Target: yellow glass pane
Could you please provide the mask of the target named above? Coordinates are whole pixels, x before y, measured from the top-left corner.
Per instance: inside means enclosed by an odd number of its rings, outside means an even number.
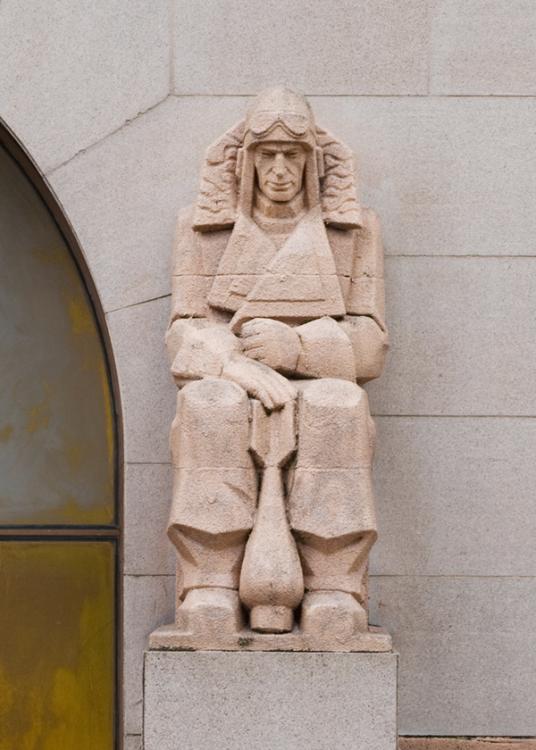
[[[112,541],[0,541],[0,750],[111,750],[114,746],[115,625],[114,582],[115,547]]]
[[[114,451],[113,408],[104,352],[90,302],[77,267],[51,215],[31,183],[4,149],[0,147],[0,384],[0,525],[97,525],[114,523]]]

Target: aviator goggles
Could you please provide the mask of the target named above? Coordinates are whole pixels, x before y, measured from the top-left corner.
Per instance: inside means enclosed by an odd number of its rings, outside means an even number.
[[[262,136],[279,123],[291,134],[298,137],[304,136],[311,127],[310,119],[306,116],[290,112],[284,112],[262,111],[254,114],[248,124],[250,130],[256,136]]]

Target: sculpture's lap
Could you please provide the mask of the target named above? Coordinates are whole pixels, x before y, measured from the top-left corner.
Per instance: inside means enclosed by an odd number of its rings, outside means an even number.
[[[370,469],[373,450],[373,429],[366,393],[354,383],[333,379],[295,381],[299,391],[297,414],[297,453],[286,473],[287,503],[290,525],[298,547],[307,591],[345,591],[359,601],[363,601],[363,581],[368,553],[376,537]],[[179,553],[182,565],[185,595],[191,589],[203,587],[238,589],[244,547],[254,522],[259,479],[250,451],[251,411],[247,393],[235,383],[220,379],[207,379],[188,383],[179,394],[176,420],[173,425],[171,439],[175,478],[169,534]],[[315,601],[311,611],[318,612],[319,603]]]

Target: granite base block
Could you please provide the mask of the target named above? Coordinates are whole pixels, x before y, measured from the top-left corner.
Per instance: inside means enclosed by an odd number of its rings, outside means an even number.
[[[290,750],[397,750],[396,708],[397,656],[394,652],[372,653],[206,652],[150,651],[145,653],[144,694],[144,750]]]

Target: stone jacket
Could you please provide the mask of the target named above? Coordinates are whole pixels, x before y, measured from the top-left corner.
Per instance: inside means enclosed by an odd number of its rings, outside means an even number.
[[[167,342],[175,376],[186,380],[217,374],[221,352],[240,346],[232,331],[238,331],[236,323],[255,316],[281,319],[295,326],[301,341],[302,350],[295,377],[338,377],[363,383],[380,375],[388,344],[384,316],[383,252],[379,221],[373,210],[363,209],[362,227],[345,231],[327,226],[322,234],[330,244],[319,266],[332,268],[331,276],[324,276],[330,289],[328,303],[316,302],[313,280],[296,282],[296,300],[292,296],[293,283],[300,273],[298,266],[281,278],[281,300],[269,283],[269,303],[255,304],[250,302],[252,291],[262,286],[263,279],[258,257],[269,243],[263,240],[262,233],[249,218],[232,229],[199,232],[192,229],[193,210],[190,206],[179,217],[174,250],[172,284],[172,312]],[[294,231],[305,235],[315,219],[307,218]],[[252,243],[247,241],[248,233],[255,233],[255,255],[251,254]],[[308,268],[308,258],[299,258],[302,268]],[[297,245],[299,238],[291,238],[287,243]],[[249,305],[252,313],[245,315]]]

